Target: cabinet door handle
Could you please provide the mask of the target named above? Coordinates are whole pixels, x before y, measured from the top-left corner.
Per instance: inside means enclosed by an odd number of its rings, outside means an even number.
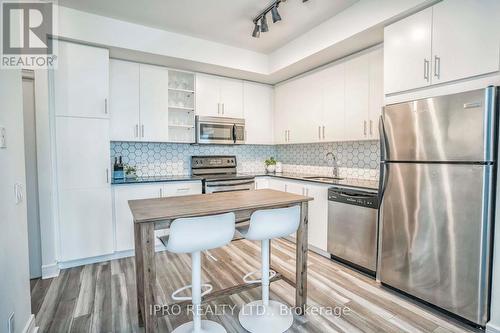
[[[105,108],[104,110],[105,114],[108,114],[108,100],[109,99],[105,98],[104,103]]]
[[[373,135],[373,120],[370,120],[369,123],[369,127],[370,135]]]
[[[142,134],[142,138],[144,138],[145,134],[145,130],[144,125],[141,125]]]
[[[290,130],[288,130],[288,142],[290,142]]]
[[[321,126],[318,126],[318,139],[321,140]]]
[[[434,76],[438,78],[439,80],[440,76],[440,57],[436,56],[434,58]]]
[[[106,168],[106,183],[109,183],[109,170],[110,169]]]
[[[217,103],[218,109],[218,115],[220,115],[220,103]]]
[[[160,188],[159,191],[159,197],[162,198],[163,197],[162,188]]]
[[[322,129],[322,138],[325,139],[325,127],[323,124]]]
[[[222,115],[224,115],[225,107],[225,103],[222,103]]]
[[[430,64],[428,60],[426,59],[424,59],[424,78],[428,83],[429,81],[429,64]]]
[[[139,137],[139,124],[136,124],[135,127],[135,136],[136,138]]]
[[[364,123],[363,127],[364,125],[364,134],[366,137],[367,133],[367,124],[366,120],[362,123]]]

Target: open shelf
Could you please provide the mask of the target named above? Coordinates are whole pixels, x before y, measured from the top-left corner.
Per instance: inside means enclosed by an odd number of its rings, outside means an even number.
[[[194,128],[194,125],[188,125],[174,124],[170,124],[168,125],[169,127],[182,128],[190,129]]]
[[[194,90],[188,90],[176,88],[167,88],[171,91],[179,92],[188,93],[194,93]]]
[[[169,70],[168,99],[168,111],[169,123],[168,128],[169,138],[169,142],[184,143],[195,143],[195,74],[188,72]]]
[[[194,108],[193,107],[189,107],[175,106],[168,106],[169,109],[174,109],[186,111],[194,111]]]

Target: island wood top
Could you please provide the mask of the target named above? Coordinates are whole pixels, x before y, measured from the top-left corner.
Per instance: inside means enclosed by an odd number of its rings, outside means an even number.
[[[279,191],[268,189],[260,189],[262,190],[226,192],[161,198],[137,200],[129,200],[129,204],[135,223],[154,222],[159,221],[172,220],[178,218],[212,215],[251,209],[270,208],[291,205],[313,200],[313,198],[305,196]]]

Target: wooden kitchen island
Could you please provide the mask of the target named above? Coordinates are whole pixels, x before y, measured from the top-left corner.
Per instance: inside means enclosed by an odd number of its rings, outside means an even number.
[[[145,332],[157,332],[157,316],[153,310],[157,298],[154,293],[156,281],[155,252],[155,230],[168,229],[172,221],[178,218],[204,216],[234,212],[236,216],[236,223],[248,221],[252,213],[260,209],[281,208],[296,205],[301,205],[301,220],[296,239],[296,282],[283,279],[294,286],[296,290],[295,303],[298,313],[304,313],[307,296],[307,258],[308,244],[307,240],[308,224],[308,202],[314,198],[268,189],[260,190],[217,193],[128,201],[134,220],[136,279],[139,322],[145,326]],[[216,291],[204,296],[204,300],[239,292],[255,287],[255,284],[243,284],[223,290]],[[277,276],[272,280],[274,281],[283,277],[277,270]]]

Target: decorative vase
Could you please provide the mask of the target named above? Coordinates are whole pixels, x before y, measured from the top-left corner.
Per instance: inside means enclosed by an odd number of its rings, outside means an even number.
[[[267,172],[270,173],[274,173],[276,168],[276,165],[268,165],[266,168]]]

